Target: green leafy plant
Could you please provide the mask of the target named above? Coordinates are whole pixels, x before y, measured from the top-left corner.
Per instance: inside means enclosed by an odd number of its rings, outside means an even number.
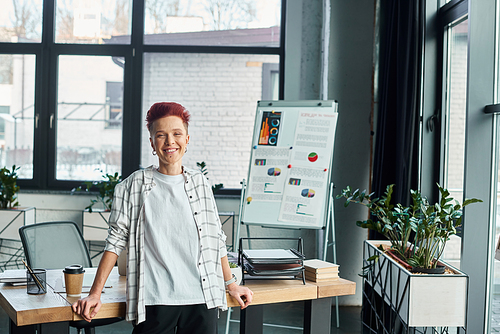
[[[203,175],[207,176],[208,172],[206,164],[203,160],[202,162],[196,162],[197,166],[199,169],[203,174]],[[219,189],[223,188],[223,184],[221,183],[219,184],[212,185],[212,192],[215,194]],[[208,180],[208,177],[207,178]]]
[[[352,203],[360,204],[367,207],[371,215],[376,218],[356,222],[357,226],[375,231],[385,236],[391,242],[391,250],[401,259],[411,266],[428,269],[435,268],[451,235],[455,235],[462,222],[463,208],[468,205],[483,201],[479,199],[466,199],[461,205],[450,196],[450,192],[437,184],[441,197],[439,202],[432,204],[418,191],[410,190],[412,205],[405,207],[400,204],[391,204],[394,185],[388,185],[382,198],[372,198],[373,194],[367,194],[358,190],[352,191],[350,187],[346,187],[336,198],[346,198],[345,207]],[[413,243],[409,243],[413,232]]]
[[[17,201],[17,193],[20,189],[17,183],[18,176],[17,173],[20,167],[13,165],[11,170],[5,167],[0,170],[0,207],[3,209],[10,209],[20,205]]]
[[[229,261],[228,264],[229,262],[229,267],[232,268],[238,268],[238,265],[236,263]]]
[[[82,185],[72,191],[84,191],[88,192],[92,190],[93,187],[97,188],[98,192],[95,199],[91,199],[91,204],[85,208],[92,212],[93,208],[97,203],[101,203],[106,211],[110,211],[112,206],[114,191],[117,184],[121,182],[121,177],[117,172],[114,174],[103,174],[103,181],[88,181],[83,183]]]

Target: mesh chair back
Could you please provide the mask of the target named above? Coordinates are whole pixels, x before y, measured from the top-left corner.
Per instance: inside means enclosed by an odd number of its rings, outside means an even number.
[[[23,246],[26,259],[29,266],[33,268],[56,269],[61,269],[69,265],[78,264],[88,268],[92,266],[90,256],[83,237],[75,223],[70,221],[62,221],[60,222],[47,222],[24,226],[19,229],[19,232]]]

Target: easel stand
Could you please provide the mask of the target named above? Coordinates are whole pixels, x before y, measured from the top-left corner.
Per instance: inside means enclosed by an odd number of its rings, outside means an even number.
[[[337,263],[336,252],[336,239],[335,235],[334,212],[334,196],[333,192],[335,187],[332,181],[330,185],[328,197],[327,218],[324,229],[323,254],[322,260],[326,261],[328,248],[331,247],[333,256],[333,261]],[[241,227],[244,223],[242,220],[246,194],[246,182],[244,178],[241,183],[242,189],[240,200],[239,215],[236,231],[236,240],[240,240]],[[336,321],[337,329],[340,325],[339,318],[339,308],[338,297],[335,297]],[[226,324],[226,334],[228,333],[231,313],[231,308],[228,312]],[[250,237],[249,225],[246,225],[247,237]],[[331,232],[331,242],[329,242],[329,235]],[[248,242],[250,248],[250,240]]]
[[[333,262],[337,264],[336,247],[335,225],[334,222],[334,197],[333,193],[335,186],[333,182],[331,182],[329,192],[328,203],[327,220],[325,226],[324,240],[323,247],[323,256],[322,260],[326,261],[327,257],[327,253],[328,247],[331,247],[333,256]],[[336,319],[336,323],[338,329],[340,325],[339,322],[339,309],[338,296],[335,297]],[[330,229],[332,234],[331,239],[331,243],[329,243],[329,235]]]

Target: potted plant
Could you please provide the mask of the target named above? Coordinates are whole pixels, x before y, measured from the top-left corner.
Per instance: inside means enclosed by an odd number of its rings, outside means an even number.
[[[337,198],[346,198],[345,207],[352,203],[367,206],[372,217],[356,223],[360,227],[373,230],[385,236],[389,240],[366,240],[364,246],[364,261],[363,272],[365,292],[362,305],[369,304],[366,308],[377,314],[370,319],[378,319],[376,325],[386,328],[390,334],[397,318],[406,327],[465,327],[466,321],[468,276],[459,270],[448,265],[439,259],[450,236],[456,234],[462,222],[462,210],[465,206],[482,201],[478,199],[467,199],[461,204],[454,200],[447,190],[438,185],[441,197],[438,202],[432,204],[418,191],[411,190],[412,203],[409,207],[391,203],[394,185],[389,185],[381,198],[373,198],[373,194],[367,194],[358,190],[352,191],[350,187],[346,187]],[[384,318],[380,309],[380,300],[389,305],[388,311],[397,315]],[[439,264],[446,266],[446,272],[426,274],[421,271],[435,270]],[[391,319],[390,323],[386,323],[386,319]]]
[[[91,199],[90,203],[83,212],[83,233],[85,240],[103,241],[107,237],[108,221],[112,204],[115,188],[118,183],[121,182],[121,177],[117,172],[113,174],[107,173],[102,175],[103,180],[99,181],[88,181],[72,191],[84,191],[89,192],[93,189],[97,189],[97,193],[95,199]],[[100,208],[95,208],[96,205]]]
[[[11,171],[7,167],[3,167],[0,171],[0,209],[10,209],[20,205],[17,201],[17,193],[20,189],[16,182],[18,177],[17,172],[20,167],[13,165]]]
[[[410,190],[412,205],[406,207],[400,204],[393,205],[391,202],[394,185],[388,185],[382,198],[372,198],[373,194],[367,195],[365,191],[361,192],[358,190],[352,191],[350,187],[344,189],[337,199],[344,197],[346,201],[344,205],[346,207],[351,203],[361,204],[367,207],[370,213],[376,220],[370,219],[356,222],[357,226],[375,231],[385,236],[391,242],[389,252],[405,262],[415,271],[434,269],[438,267],[439,259],[443,253],[446,243],[451,235],[455,235],[462,222],[462,211],[465,206],[482,201],[478,199],[466,199],[461,205],[451,197],[449,191],[437,184],[441,197],[440,201],[432,204],[418,191]],[[411,244],[409,239],[413,234],[413,239]],[[444,266],[440,272],[444,272]]]
[[[14,165],[11,170],[4,166],[0,171],[0,239],[4,239],[11,240],[10,243],[3,242],[3,254],[5,261],[0,261],[4,269],[11,266],[18,267],[17,260],[18,249],[22,249],[19,243],[20,238],[18,231],[21,226],[35,223],[35,207],[19,207],[18,196],[17,194],[21,188],[17,184],[18,175],[17,173],[20,168]],[[14,254],[10,254],[10,251],[14,251]]]

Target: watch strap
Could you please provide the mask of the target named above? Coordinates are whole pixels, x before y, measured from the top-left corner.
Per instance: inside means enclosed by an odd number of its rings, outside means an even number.
[[[227,281],[225,281],[225,285],[226,287],[231,284],[237,281],[237,279],[235,275],[233,274],[232,273],[232,278]]]

